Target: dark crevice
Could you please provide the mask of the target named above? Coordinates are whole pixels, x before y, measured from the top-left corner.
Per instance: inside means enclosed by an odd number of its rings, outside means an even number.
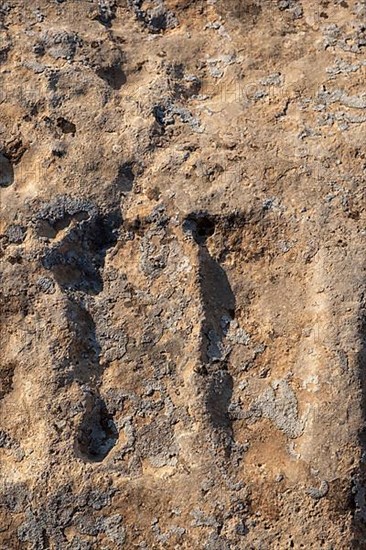
[[[216,221],[213,216],[201,212],[189,215],[183,222],[183,230],[191,235],[198,245],[199,273],[199,280],[204,313],[204,318],[202,330],[202,364],[208,364],[225,359],[223,347],[228,325],[235,315],[235,298],[226,273],[218,261],[212,257],[206,245],[206,241],[215,234]]]
[[[204,315],[202,330],[201,360],[208,375],[206,383],[206,408],[213,430],[214,444],[223,449],[226,457],[230,456],[233,439],[232,423],[228,412],[233,390],[233,378],[227,370],[227,361],[225,345],[226,328],[235,315],[235,298],[226,274],[224,270],[216,260],[212,258],[205,245],[201,244],[199,248],[199,259],[200,271],[199,276]],[[214,228],[210,225],[205,223],[198,231],[211,233]],[[200,239],[204,238],[198,233]]]
[[[46,529],[42,529],[42,535],[43,549],[45,550],[50,548],[50,539],[48,534],[47,533]]]
[[[126,76],[120,65],[121,64],[115,64],[108,67],[103,67],[96,70],[97,76],[106,82],[112,89],[116,90],[120,90],[122,86],[126,83]]]
[[[361,298],[361,303],[359,319],[359,326],[360,348],[357,356],[357,360],[362,394],[362,409],[363,419],[362,426],[359,433],[359,441],[361,457],[357,470],[352,479],[352,484],[351,491],[352,495],[350,508],[352,512],[355,540],[360,541],[366,540],[366,296]],[[355,543],[355,548],[358,547]]]
[[[0,153],[0,187],[3,188],[8,187],[14,183],[14,171],[13,166],[11,162],[8,157]]]
[[[111,212],[105,215],[96,214],[89,219],[88,214],[82,210],[76,213],[72,214],[72,218],[77,222],[68,232],[63,239],[46,252],[43,261],[45,268],[53,272],[56,280],[63,290],[77,290],[92,294],[98,294],[103,288],[103,282],[101,274],[107,250],[117,242],[117,231],[123,221],[119,211]],[[52,238],[56,235],[58,230],[69,225],[70,221],[69,215],[64,213],[54,223],[46,219],[39,220],[39,234]]]
[[[199,280],[204,317],[202,324],[201,337],[201,369],[205,408],[213,433],[214,445],[224,450],[225,457],[230,456],[233,440],[232,423],[228,411],[231,400],[233,388],[233,379],[228,370],[227,357],[225,346],[225,339],[230,321],[234,319],[236,304],[235,297],[226,273],[222,266],[210,253],[206,244],[207,240],[214,235],[216,228],[216,221],[213,216],[201,212],[189,215],[183,222],[183,230],[192,236],[198,247],[199,273]]]
[[[13,387],[13,381],[14,373],[16,365],[13,363],[9,363],[1,367],[0,374],[0,399],[3,399],[6,395],[12,391]]]
[[[102,373],[102,368],[100,364],[100,358],[101,348],[97,338],[95,322],[83,302],[70,297],[67,302],[66,307],[66,316],[68,320],[69,329],[72,336],[72,340],[68,348],[68,356],[66,364],[71,366],[71,370],[66,381],[70,383],[75,380],[82,384],[98,381]]]
[[[212,236],[215,232],[215,227],[216,221],[213,217],[205,213],[193,213],[186,217],[183,223],[183,229],[186,233],[190,233],[194,239],[197,244],[204,244],[208,237]]]
[[[231,402],[233,391],[233,379],[229,372],[224,370],[220,370],[209,375],[205,393],[206,394],[205,401],[206,410],[213,430],[214,444],[223,450],[227,459],[230,455],[232,450],[233,436],[232,422],[228,413]]]
[[[79,428],[75,437],[75,453],[86,462],[100,462],[106,457],[118,439],[118,430],[99,391],[100,381],[105,366],[101,362],[101,347],[97,335],[95,322],[89,310],[93,302],[86,300],[87,295],[98,295],[103,289],[103,281],[102,272],[107,251],[116,244],[122,220],[119,208],[106,213],[101,212],[90,202],[65,196],[61,196],[41,209],[36,220],[36,231],[39,237],[52,241],[60,231],[65,231],[61,239],[54,244],[44,253],[43,264],[46,269],[52,272],[66,299],[66,315],[70,337],[66,352],[57,366],[56,381],[58,388],[75,382],[81,386],[86,396],[83,404],[84,412]]]
[[[62,133],[67,134],[71,134],[74,136],[76,133],[76,125],[72,122],[62,117],[59,117],[56,122],[57,126],[61,131]]]
[[[117,178],[115,182],[117,186],[119,191],[123,193],[128,192],[132,190],[134,181],[135,179],[135,175],[133,169],[133,163],[128,162],[121,165],[119,169]]]
[[[205,245],[200,245],[199,252],[199,277],[204,313],[203,332],[202,361],[206,364],[225,359],[224,344],[228,324],[233,320],[235,313],[235,298],[225,271],[217,261],[212,258]]]
[[[87,396],[86,412],[78,430],[76,445],[76,453],[85,460],[93,462],[101,462],[107,456],[118,440],[118,430],[112,416],[109,412],[104,401],[99,394],[91,394]]]
[[[82,300],[68,298],[66,313],[72,338],[68,348],[68,353],[63,365],[59,366],[59,385],[70,384],[75,381],[85,389],[86,395],[84,403],[84,413],[75,440],[75,451],[78,456],[86,461],[100,462],[105,458],[118,440],[118,431],[103,399],[100,394],[99,387],[99,382],[104,369],[100,362],[101,347],[97,337],[95,322]]]

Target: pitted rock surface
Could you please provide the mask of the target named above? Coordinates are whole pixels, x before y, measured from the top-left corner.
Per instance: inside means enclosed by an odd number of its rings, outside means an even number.
[[[224,550],[325,549],[366,549],[365,423],[366,405],[365,193],[366,189],[366,5],[364,0],[16,0],[0,2],[0,199],[1,323],[0,394],[0,549],[51,550],[181,549]]]

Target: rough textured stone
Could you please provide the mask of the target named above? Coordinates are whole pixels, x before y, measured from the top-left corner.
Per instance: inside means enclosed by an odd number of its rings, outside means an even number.
[[[0,256],[1,265],[0,452],[0,549],[53,550],[177,549],[244,550],[366,548],[365,428],[366,408],[365,197],[366,60],[365,1],[347,0],[40,0],[36,2],[0,1]]]

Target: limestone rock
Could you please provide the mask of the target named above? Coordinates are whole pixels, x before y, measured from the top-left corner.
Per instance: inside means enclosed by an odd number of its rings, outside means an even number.
[[[0,455],[0,548],[33,550],[166,549],[245,550],[366,548],[365,427],[366,408],[365,195],[366,53],[365,2],[353,0],[30,0],[0,1],[0,260],[1,264]]]

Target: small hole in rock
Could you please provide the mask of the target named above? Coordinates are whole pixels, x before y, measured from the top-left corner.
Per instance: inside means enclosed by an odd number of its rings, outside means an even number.
[[[98,69],[96,72],[97,76],[106,82],[111,88],[115,90],[119,90],[126,82],[126,75],[118,64],[116,64],[109,67]]]
[[[204,214],[194,214],[187,217],[183,224],[183,230],[191,233],[193,237],[198,244],[204,243],[207,239],[209,237],[213,235],[215,231],[215,222],[213,218],[208,215]]]
[[[61,130],[64,134],[70,134],[75,135],[76,131],[76,127],[75,124],[60,116],[57,120],[57,125]]]
[[[215,224],[213,220],[208,217],[204,216],[206,217],[199,218],[197,222],[197,233],[199,237],[207,238],[208,237],[213,235],[215,230]]]
[[[108,411],[104,402],[101,398],[97,398],[93,408],[85,417],[80,427],[77,439],[77,447],[82,457],[88,461],[95,462],[101,462],[107,456],[118,440],[118,430],[114,422],[113,417]]]

